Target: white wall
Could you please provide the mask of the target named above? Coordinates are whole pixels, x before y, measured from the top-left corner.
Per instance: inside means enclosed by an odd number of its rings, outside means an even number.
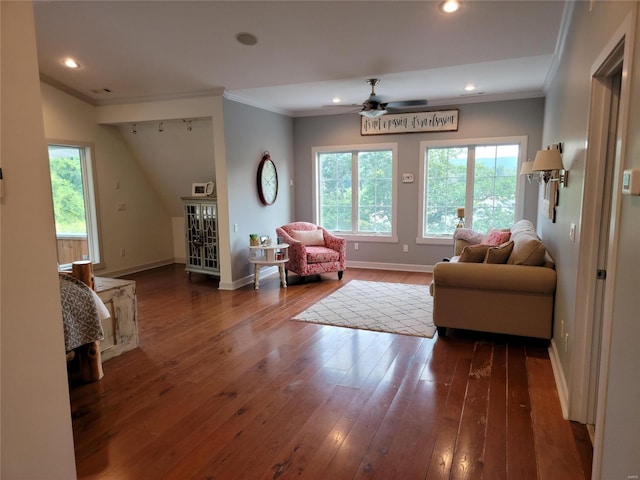
[[[528,158],[533,158],[541,143],[544,101],[541,97],[532,99],[482,103],[437,108],[443,110],[449,108],[459,108],[459,128],[457,132],[436,132],[419,134],[360,136],[360,116],[356,114],[295,118],[294,124],[296,180],[295,211],[297,220],[312,221],[312,147],[398,142],[399,174],[412,172],[417,180],[409,184],[398,183],[398,243],[359,242],[359,251],[354,251],[352,243],[347,246],[347,262],[380,263],[408,268],[434,265],[443,258],[452,256],[452,245],[428,245],[415,243],[418,236],[419,186],[420,142],[426,140],[461,139],[528,135]],[[537,188],[526,183],[524,216],[535,223],[537,207]],[[409,246],[409,253],[403,253],[401,247],[405,244]]]
[[[171,218],[161,197],[152,186],[119,128],[115,126],[97,124],[97,108],[42,82],[42,107],[46,137],[50,140],[88,142],[93,145],[99,227],[102,261],[102,267],[95,270],[97,275],[110,275],[128,272],[174,262]],[[119,201],[126,204],[126,211],[117,211],[116,206]],[[120,255],[121,248],[125,248],[125,257]]]
[[[167,119],[162,122],[162,132],[159,131],[160,121],[136,123],[136,134],[132,134],[132,123],[118,126],[123,139],[129,147],[160,200],[165,211],[173,217],[181,216],[183,207],[180,197],[190,195],[192,182],[202,182],[215,181],[213,151],[212,122],[211,118],[198,118],[191,121],[191,131],[187,130],[187,123],[182,119]]]
[[[0,93],[2,138],[0,160],[4,176],[4,196],[0,203],[1,289],[0,321],[1,325],[1,443],[0,476],[8,480],[21,479],[71,479],[76,477],[60,300],[55,244],[55,233],[48,161],[43,122],[32,7],[31,2],[4,2],[0,3],[1,29],[1,68]]]

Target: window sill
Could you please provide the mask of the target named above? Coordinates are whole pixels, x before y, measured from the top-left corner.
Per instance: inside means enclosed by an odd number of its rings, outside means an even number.
[[[364,235],[360,234],[356,235],[352,234],[345,234],[335,233],[331,232],[335,235],[341,238],[345,238],[349,242],[361,242],[384,243],[398,243],[398,237],[394,235],[385,236],[381,235]]]
[[[453,236],[449,237],[419,237],[415,240],[417,244],[436,245],[444,245],[451,246],[453,243]]]

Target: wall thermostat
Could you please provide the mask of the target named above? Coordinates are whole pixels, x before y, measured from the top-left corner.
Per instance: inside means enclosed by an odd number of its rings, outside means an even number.
[[[625,194],[636,195],[640,195],[640,169],[635,168],[633,169],[628,169],[623,171],[622,186],[622,193]]]

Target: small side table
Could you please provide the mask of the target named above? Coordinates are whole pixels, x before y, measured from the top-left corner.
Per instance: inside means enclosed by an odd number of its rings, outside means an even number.
[[[282,244],[249,246],[250,251],[249,262],[254,265],[254,289],[259,290],[259,284],[260,268],[264,266],[278,266],[281,286],[283,288],[287,287],[285,271],[285,263],[289,260],[288,253],[288,244],[284,243]]]

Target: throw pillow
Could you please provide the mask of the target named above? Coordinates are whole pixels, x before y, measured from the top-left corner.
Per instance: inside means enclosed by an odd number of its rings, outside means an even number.
[[[513,249],[514,245],[514,241],[508,241],[498,246],[489,248],[484,259],[484,263],[497,264],[505,264],[509,258]]]
[[[476,245],[470,245],[465,247],[462,251],[458,260],[459,262],[476,263],[482,263],[490,246],[482,244]]]
[[[491,228],[487,233],[481,243],[492,246],[498,246],[506,242],[510,239],[511,232],[507,230],[500,230],[495,228]]]
[[[295,230],[291,231],[291,235],[294,239],[299,241],[303,243],[308,246],[324,246],[325,244],[323,234],[323,232],[320,228],[315,230]]]
[[[508,261],[509,264],[537,266],[545,265],[545,260],[546,248],[542,241],[533,235],[522,234],[515,240],[513,252]]]

